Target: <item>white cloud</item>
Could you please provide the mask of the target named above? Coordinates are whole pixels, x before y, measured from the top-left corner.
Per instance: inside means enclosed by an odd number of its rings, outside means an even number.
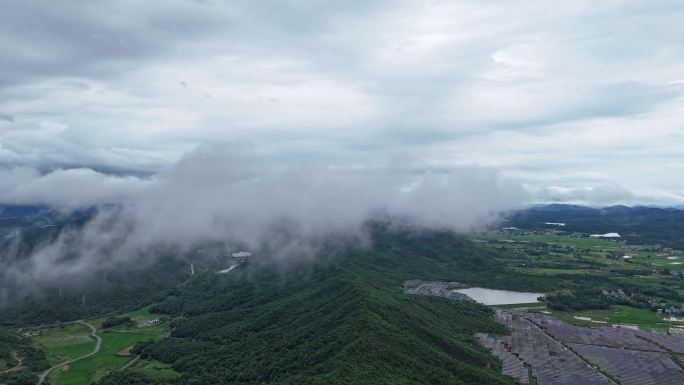
[[[54,241],[39,246],[19,264],[12,264],[0,273],[23,282],[44,282],[80,275],[89,271],[100,271],[133,261],[138,265],[153,262],[154,256],[172,250],[174,255],[181,255],[206,242],[240,245],[275,258],[311,258],[318,242],[330,235],[363,238],[363,226],[369,219],[385,217],[405,218],[418,225],[466,231],[498,219],[502,212],[519,207],[527,198],[527,192],[518,184],[502,176],[494,170],[475,167],[457,167],[441,170],[425,170],[409,162],[388,164],[371,168],[292,167],[275,164],[235,145],[215,145],[202,146],[185,155],[168,170],[154,179],[124,178],[108,176],[89,170],[60,170],[44,175],[26,168],[4,171],[0,178],[9,181],[9,187],[0,188],[0,203],[41,203],[63,208],[75,208],[104,203],[118,203],[113,207],[104,207],[96,217],[80,229],[64,229]],[[0,251],[0,261],[12,261],[11,248]]]
[[[126,202],[139,194],[150,185],[153,181],[134,177],[122,177],[107,175],[88,169],[58,169],[43,175],[35,169],[26,167],[17,167],[10,169],[0,170],[0,178],[3,182],[0,186],[0,204],[29,205],[48,205],[64,210],[70,210],[108,203],[116,204]]]
[[[7,167],[20,165],[44,169],[87,167],[120,173],[157,173],[167,169],[185,152],[201,143],[224,141],[252,143],[263,154],[283,162],[370,164],[390,153],[404,152],[434,167],[464,164],[494,166],[535,188],[547,186],[588,187],[603,183],[616,183],[631,191],[658,191],[654,196],[680,196],[684,183],[672,177],[684,167],[678,148],[682,145],[684,49],[682,45],[684,6],[680,1],[543,2],[531,1],[402,1],[389,5],[385,2],[194,2],[177,0],[162,4],[111,0],[84,7],[67,1],[46,5],[10,0],[0,15],[0,162]]]

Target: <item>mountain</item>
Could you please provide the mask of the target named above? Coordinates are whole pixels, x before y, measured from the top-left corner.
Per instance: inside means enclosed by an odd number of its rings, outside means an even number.
[[[601,233],[616,232],[629,242],[641,244],[656,243],[671,247],[684,247],[684,211],[676,208],[665,208],[638,206],[633,207],[621,206],[613,206],[602,208],[595,208],[573,205],[553,204],[535,207],[519,211],[510,216],[507,225],[528,229],[547,229],[551,228],[547,223],[566,223],[560,229],[569,231],[589,233]]]
[[[409,279],[477,280],[488,270],[493,278],[498,270],[493,256],[456,234],[411,229],[391,230],[381,225],[371,229],[373,243],[372,247],[332,247],[322,251],[319,260],[285,265],[261,264],[257,258],[225,274],[208,273],[196,275],[188,284],[177,288],[166,298],[152,307],[152,311],[174,318],[174,327],[168,339],[136,345],[135,351],[144,357],[159,360],[182,374],[175,384],[268,384],[277,385],[312,384],[513,384],[511,380],[501,376],[499,362],[473,340],[473,333],[480,331],[503,332],[503,327],[493,321],[491,310],[475,303],[451,301],[441,298],[404,294],[402,284]],[[154,384],[155,379],[144,373],[129,370],[110,374],[99,385],[128,384]]]

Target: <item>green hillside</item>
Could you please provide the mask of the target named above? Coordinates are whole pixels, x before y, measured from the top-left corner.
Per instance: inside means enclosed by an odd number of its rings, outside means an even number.
[[[401,287],[402,280],[414,278],[456,278],[465,272],[491,268],[488,255],[461,238],[448,233],[427,233],[411,231],[389,231],[381,228],[373,230],[373,248],[353,249],[323,258],[316,263],[304,263],[286,268],[266,267],[253,263],[242,266],[229,275],[203,274],[151,309],[178,318],[170,338],[136,346],[144,357],[168,364],[182,375],[174,381],[178,384],[438,384],[512,384],[499,374],[499,363],[471,338],[475,331],[502,332],[502,327],[493,321],[490,310],[477,304],[454,302],[439,298],[405,295]],[[154,383],[154,377],[133,369],[104,377],[100,384],[117,384]]]
[[[34,347],[29,339],[25,338],[10,330],[0,327],[0,365],[0,384],[7,385],[31,385],[37,383],[37,376],[33,373],[46,369],[49,365],[46,357],[43,351]]]

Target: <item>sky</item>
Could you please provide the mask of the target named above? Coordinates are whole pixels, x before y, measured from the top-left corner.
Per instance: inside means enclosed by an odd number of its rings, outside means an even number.
[[[680,0],[530,1],[242,1],[17,1],[4,2],[0,10],[0,203],[50,203],[71,206],[119,201],[142,194],[182,168],[182,162],[221,142],[277,167],[314,168],[328,173],[355,170],[402,169],[414,172],[470,174],[472,170],[499,175],[522,202],[575,202],[594,205],[623,204],[684,204],[684,41],[684,4]]]

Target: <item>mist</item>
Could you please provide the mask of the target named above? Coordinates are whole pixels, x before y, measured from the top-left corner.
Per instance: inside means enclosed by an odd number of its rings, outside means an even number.
[[[318,241],[331,237],[349,237],[363,239],[363,225],[370,219],[381,217],[401,218],[417,226],[466,232],[497,220],[503,212],[519,207],[529,197],[521,186],[489,168],[465,166],[442,169],[429,169],[408,161],[389,161],[380,165],[363,167],[282,165],[259,156],[242,147],[228,144],[201,145],[185,155],[169,169],[149,178],[111,176],[85,169],[58,170],[44,175],[27,169],[5,171],[12,181],[0,189],[0,202],[4,204],[41,204],[65,212],[95,205],[100,207],[98,213],[82,227],[63,229],[53,240],[37,246],[29,255],[16,258],[16,247],[7,247],[2,258],[5,262],[4,279],[23,285],[35,285],[82,277],[90,273],[125,268],[141,268],[153,265],[160,256],[188,254],[207,243],[214,242],[244,248],[257,253],[267,250],[271,257],[285,263],[292,258],[316,258]]]

